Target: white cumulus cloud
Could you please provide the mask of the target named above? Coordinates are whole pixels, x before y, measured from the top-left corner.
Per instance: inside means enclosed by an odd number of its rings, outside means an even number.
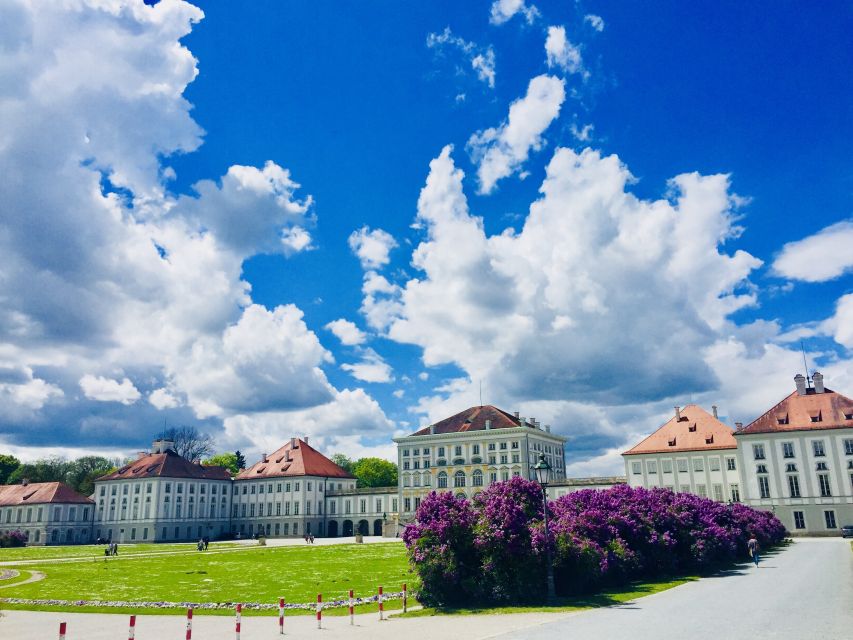
[[[593,14],[588,14],[584,17],[584,21],[590,25],[595,31],[601,32],[604,30],[605,24],[603,18],[597,15]]]
[[[568,40],[564,26],[549,26],[545,46],[547,63],[549,67],[558,67],[568,73],[578,73],[585,74],[581,52],[579,47]]]
[[[109,378],[87,374],[80,379],[79,384],[86,397],[101,402],[117,402],[127,405],[134,404],[141,396],[140,392],[126,376],[121,382]]]
[[[498,181],[519,171],[532,150],[539,150],[544,144],[542,134],[559,114],[561,106],[565,98],[564,80],[548,75],[540,75],[530,81],[526,95],[511,104],[507,120],[499,126],[475,133],[469,140],[467,147],[474,162],[478,164],[478,176],[481,193],[487,194],[493,191]]]
[[[440,33],[429,33],[427,39],[427,47],[432,49],[441,50],[448,46],[456,49],[463,54],[480,81],[484,82],[491,88],[495,87],[496,71],[495,54],[492,47],[480,47],[475,43],[453,34],[451,28],[447,27]]]
[[[364,382],[377,383],[385,383],[393,381],[393,370],[381,356],[372,349],[364,349],[361,361],[353,364],[347,363],[341,365],[341,369],[347,371],[355,378]]]
[[[363,344],[366,340],[366,334],[362,331],[352,322],[345,319],[337,319],[326,324],[325,328],[333,333],[340,341],[343,345],[350,346],[355,346]]]
[[[490,22],[495,25],[501,25],[508,21],[513,17],[518,14],[523,16],[528,24],[532,24],[540,14],[539,11],[535,5],[527,5],[525,0],[494,0],[491,6],[490,13]]]
[[[837,278],[853,269],[853,221],[848,220],[833,224],[806,238],[786,244],[772,265],[773,271],[777,274],[787,278],[809,282],[822,282]]]
[[[359,259],[364,269],[378,269],[388,264],[390,260],[390,251],[398,245],[391,235],[382,229],[371,230],[365,226],[351,233],[348,240],[349,246]]]

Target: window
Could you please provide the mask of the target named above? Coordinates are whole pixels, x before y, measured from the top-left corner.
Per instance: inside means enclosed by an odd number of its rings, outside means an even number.
[[[818,462],[816,466],[816,470],[819,471],[828,471],[827,466],[825,462]]]
[[[420,454],[420,449],[414,449],[413,451],[413,455],[415,456],[419,456]]]
[[[507,443],[505,442],[501,442],[499,446],[500,450],[507,450]]]
[[[647,461],[647,470],[649,474],[657,474],[657,465],[656,461]]]
[[[730,484],[731,502],[740,502],[739,485],[737,484]]]
[[[489,443],[488,446],[488,450],[491,451],[495,451],[496,447],[495,448],[495,443]]]
[[[491,465],[495,465],[496,463],[496,456],[494,455],[489,455],[488,459],[488,463]]]
[[[697,494],[702,497],[707,497],[707,492],[705,484],[697,484],[696,486],[697,490]]]
[[[845,439],[844,441],[844,445],[845,455],[853,455],[853,439]]]
[[[786,472],[795,472],[797,471],[796,464],[794,463],[787,463],[785,468]]]
[[[800,511],[794,511],[793,513],[794,523],[795,529],[805,529],[804,512]]]
[[[382,500],[377,498],[375,501],[375,510],[377,513],[383,510],[382,507]]]
[[[296,492],[300,491],[300,482],[295,482],[294,485],[294,491]]]
[[[640,462],[633,462],[632,465],[632,473],[635,475],[641,475],[642,473],[642,466]]]
[[[512,454],[512,463],[514,463],[516,464],[520,462],[520,455],[518,454]]]
[[[428,448],[423,448],[423,450],[422,452],[424,456],[426,456],[430,454],[430,449]]]
[[[443,471],[438,474],[438,488],[447,488],[448,484],[448,477],[446,472]],[[408,511],[408,507],[406,510]]]
[[[828,529],[833,529],[837,528],[835,514],[834,510],[826,510],[824,512],[826,527]]]
[[[794,444],[791,442],[785,442],[782,444],[783,450],[783,458],[795,458],[794,448]]]
[[[677,466],[678,472],[683,473],[687,473],[688,471],[688,461],[685,459],[680,459],[678,460],[677,461]]]
[[[411,499],[407,497],[405,498],[404,499],[404,511],[406,512],[410,512],[411,510]]]
[[[813,441],[813,451],[815,457],[824,457],[825,453],[824,442],[820,440],[815,440],[817,441]]]
[[[720,459],[718,458],[712,458],[709,460],[710,470],[713,471],[720,471]]]
[[[398,500],[397,498],[393,498],[392,501],[392,512],[397,512],[398,510]]]
[[[761,444],[754,444],[753,447],[754,460],[765,460],[765,455],[764,446]]]
[[[462,447],[457,445],[454,449],[454,455],[459,456],[463,455],[462,454]]]
[[[758,476],[758,482],[760,497],[764,499],[770,498],[769,479],[765,476]]]
[[[403,449],[402,453],[403,457],[407,457],[411,454],[410,453],[409,449]]]
[[[294,516],[299,515],[299,502],[294,502],[293,505],[293,514],[296,515]]]
[[[490,483],[496,483],[498,480],[497,472],[490,472]]]
[[[832,497],[829,475],[825,473],[818,474],[820,490],[821,497]]]
[[[690,485],[688,484],[681,484],[679,490],[683,493],[689,493],[690,491]]]
[[[661,464],[662,472],[665,473],[672,473],[672,461],[670,460],[663,460]]]
[[[704,470],[704,466],[703,459],[701,458],[694,458],[693,461],[693,470],[696,472],[701,472]]]
[[[797,498],[801,497],[800,488],[799,483],[798,476],[794,475],[788,475],[788,481],[789,489],[791,498]]]
[[[472,448],[472,453],[475,455],[479,455],[480,453],[480,445],[478,444],[474,444]]]
[[[719,502],[723,502],[723,488],[721,484],[714,484],[713,486],[714,500]]]
[[[472,486],[483,486],[483,473],[479,470],[474,470],[472,478]]]
[[[403,469],[405,470],[409,470],[410,468],[410,462],[408,461],[404,461],[403,464]]]
[[[444,457],[445,455],[445,447],[438,447],[437,457]]]
[[[306,481],[306,491],[311,491],[312,489],[312,484],[309,480],[307,483]]]
[[[454,475],[454,487],[466,487],[466,477],[463,471],[459,470]]]
[[[726,462],[727,470],[731,471],[735,471],[736,469],[736,463],[735,458],[729,457],[730,458],[726,458]]]
[[[756,465],[756,472],[760,474],[766,474],[767,472],[767,468],[765,464],[760,464]]]

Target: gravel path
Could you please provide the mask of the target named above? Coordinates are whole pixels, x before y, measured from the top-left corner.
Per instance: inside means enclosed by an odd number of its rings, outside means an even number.
[[[799,539],[790,547],[763,559],[757,569],[750,564],[716,577],[708,578],[623,605],[584,612],[537,628],[501,635],[502,640],[540,640],[565,637],[574,640],[597,640],[629,637],[633,640],[725,640],[729,639],[772,640],[850,640],[853,636],[853,555],[849,541],[838,538]]]
[[[0,589],[18,587],[30,583],[39,581],[45,579],[45,574],[41,572],[37,571],[30,571],[30,577],[24,580],[10,584],[0,584]]]

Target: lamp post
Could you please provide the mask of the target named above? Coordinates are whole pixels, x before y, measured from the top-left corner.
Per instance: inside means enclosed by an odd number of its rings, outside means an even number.
[[[544,454],[540,452],[539,456],[539,460],[533,467],[537,481],[542,489],[545,542],[546,558],[547,580],[547,599],[549,603],[553,603],[556,599],[556,595],[551,555],[549,529],[547,511],[547,496],[546,489],[549,478],[551,467],[547,461]]]

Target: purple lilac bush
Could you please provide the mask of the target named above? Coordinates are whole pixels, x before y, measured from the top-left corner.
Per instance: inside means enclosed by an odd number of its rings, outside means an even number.
[[[458,606],[471,603],[522,603],[543,599],[546,544],[551,548],[558,594],[565,595],[589,592],[604,586],[623,584],[637,579],[706,571],[725,565],[746,554],[746,542],[753,533],[764,548],[781,542],[786,530],[774,515],[739,504],[724,504],[690,494],[675,493],[669,490],[633,488],[623,485],[606,490],[585,490],[572,493],[548,504],[550,537],[544,535],[541,488],[534,482],[515,477],[509,481],[491,485],[471,502],[447,493],[432,493],[420,504],[415,521],[403,532],[411,562],[422,581],[421,601],[428,606]]]
[[[0,548],[18,547],[22,547],[26,545],[27,539],[26,534],[18,529],[4,534],[0,535]]]

